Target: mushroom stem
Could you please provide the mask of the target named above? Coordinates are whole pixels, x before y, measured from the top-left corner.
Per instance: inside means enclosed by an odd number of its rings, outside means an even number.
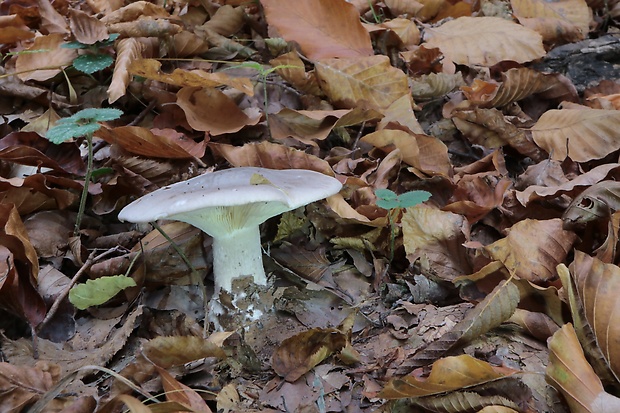
[[[213,270],[216,290],[223,289],[227,291],[231,291],[232,285],[232,280],[239,277],[252,276],[254,283],[261,285],[266,285],[267,281],[263,266],[259,226],[252,226],[241,228],[227,234],[218,236],[213,238],[212,252],[213,256]]]

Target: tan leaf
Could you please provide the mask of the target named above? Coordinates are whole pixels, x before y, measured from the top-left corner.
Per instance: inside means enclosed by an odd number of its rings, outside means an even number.
[[[223,36],[231,36],[237,33],[243,26],[245,22],[244,17],[245,16],[244,7],[233,7],[230,5],[224,5],[219,7],[210,20],[205,23],[204,26]]]
[[[76,40],[81,43],[89,45],[95,44],[96,42],[108,39],[109,35],[104,23],[84,12],[74,9],[69,9],[69,22],[71,30]]]
[[[378,118],[381,115],[375,111],[358,108],[351,110],[344,110],[322,111],[320,110],[308,111],[301,110],[297,111],[287,108],[283,108],[280,112],[270,115],[270,128],[273,139],[284,139],[288,137],[292,137],[306,144],[316,146],[315,140],[325,140],[334,127],[343,127],[357,124]]]
[[[277,73],[285,80],[298,89],[302,91],[310,94],[319,96],[323,94],[321,90],[315,75],[314,72],[306,72],[304,66],[303,62],[296,52],[293,51],[282,55],[270,61],[270,64],[275,68]]]
[[[576,42],[584,39],[589,31],[589,25],[592,18],[590,9],[584,0],[564,0],[549,2],[538,0],[511,0],[511,4],[514,15],[519,21],[523,25],[539,32],[543,37],[546,42],[560,43]]]
[[[566,209],[562,217],[566,226],[572,227],[578,224],[586,223],[591,221],[608,219],[611,217],[611,213],[620,210],[620,182],[607,180],[592,185],[577,196],[573,200]]]
[[[0,363],[0,402],[4,410],[8,412],[15,412],[22,411],[23,407],[31,404],[52,388],[57,380],[60,372],[57,366],[52,363],[42,361],[37,363],[34,367],[24,366],[18,366],[3,362]]]
[[[491,149],[495,149],[507,145],[512,147],[522,154],[538,161],[547,157],[527,136],[524,132],[506,120],[505,116],[498,109],[485,109],[477,108],[472,111],[455,111],[452,119],[455,125],[471,142]]]
[[[236,132],[249,125],[255,125],[260,121],[261,115],[260,113],[247,114],[238,107],[235,102],[222,92],[216,89],[208,87],[199,88],[191,87],[183,87],[177,94],[177,103],[184,111],[190,126],[194,129],[200,131],[206,131],[213,135],[218,135]]]
[[[379,123],[377,129],[398,129],[415,134],[424,134],[424,131],[417,120],[414,113],[411,98],[407,95],[403,95],[402,97],[396,100],[387,108],[382,111],[384,117]]]
[[[416,45],[420,42],[420,32],[416,24],[412,20],[401,18],[396,18],[387,21],[375,26],[376,30],[380,28],[385,28],[393,31],[402,42],[405,48]]]
[[[285,339],[275,351],[272,357],[272,367],[276,373],[289,382],[294,382],[335,352],[339,352],[346,345],[347,339],[345,334],[338,330],[333,328],[327,329],[315,328]]]
[[[568,157],[577,162],[585,162],[595,159],[599,159],[620,148],[620,138],[617,132],[620,121],[620,111],[612,110],[601,110],[586,108],[578,109],[547,110],[531,129],[534,141],[551,155],[552,159],[563,160]]]
[[[601,382],[586,360],[573,328],[571,324],[565,324],[551,339],[548,344],[549,350],[549,362],[546,372],[547,379],[564,397],[572,413],[611,413],[620,410],[620,399],[605,392]]]
[[[505,373],[485,362],[474,358],[468,355],[459,355],[461,356],[446,357],[436,361],[432,367],[431,372],[426,380],[420,379],[413,376],[408,376],[401,378],[392,379],[379,394],[381,398],[392,399],[399,399],[434,395],[484,383],[504,377]]]
[[[174,36],[173,41],[173,46],[169,52],[176,57],[187,57],[202,54],[209,50],[209,44],[203,37],[188,31],[182,31]]]
[[[0,16],[0,43],[11,44],[23,40],[29,39],[35,36],[33,32],[26,26],[21,18],[17,15],[10,15],[8,16]]]
[[[128,69],[132,62],[140,59],[145,48],[142,42],[134,38],[122,39],[116,42],[115,47],[117,55],[112,78],[110,85],[107,91],[109,103],[113,103],[120,98],[125,95],[127,87],[131,79]]]
[[[428,365],[441,357],[448,351],[458,345],[469,342],[491,330],[499,326],[511,317],[520,301],[520,295],[518,287],[512,282],[503,280],[480,302],[466,314],[465,318],[458,323],[449,331],[417,353],[408,363],[418,366]]]
[[[445,280],[451,280],[458,276],[471,272],[462,245],[466,240],[465,232],[467,225],[463,216],[420,205],[413,207],[407,208],[402,218],[403,243],[408,260],[413,264],[419,257],[426,257],[433,272],[439,277]]]
[[[248,78],[234,77],[222,72],[214,73],[209,73],[202,70],[198,70],[190,71],[182,69],[176,69],[171,73],[165,73],[161,71],[161,63],[154,59],[139,59],[130,63],[128,69],[131,74],[166,83],[182,87],[199,87],[212,88],[227,85],[237,89],[250,96],[254,94],[252,81]]]
[[[206,148],[206,142],[199,144],[172,129],[162,130],[155,129],[151,130],[137,126],[121,126],[123,127],[112,128],[102,127],[96,132],[96,136],[110,143],[118,144],[126,150],[132,153],[149,157],[180,159],[190,159],[195,157],[199,158],[203,156]]]
[[[200,337],[190,336],[159,336],[149,341],[143,345],[142,352],[149,360],[158,366],[166,369],[174,366],[178,366],[199,359],[209,357],[214,357],[222,359],[226,357],[224,350],[219,346],[211,342]]]
[[[77,57],[77,53],[76,49],[60,48],[64,42],[62,34],[51,34],[46,36],[40,36],[35,39],[32,45],[27,50],[32,52],[19,54],[16,60],[16,71],[19,72],[18,77],[24,81],[30,80],[45,81],[55,76],[65,67],[72,64],[73,60]]]
[[[145,1],[141,0],[139,1],[132,2],[121,8],[111,12],[102,18],[101,21],[107,25],[122,22],[130,22],[135,21],[142,17],[154,17],[165,18],[170,17],[170,14],[161,6]]]
[[[620,377],[620,349],[617,345],[620,337],[620,326],[616,321],[615,314],[620,308],[620,303],[617,299],[618,291],[620,284],[620,268],[613,264],[606,264],[601,261],[586,254],[576,251],[574,261],[571,265],[572,272],[585,315],[592,329],[597,343],[612,371],[616,377]]]
[[[377,55],[375,56],[346,59],[326,59],[316,62],[315,70],[322,89],[331,101],[337,106],[343,108],[354,108],[364,103],[378,110],[387,108],[398,99],[409,94],[407,77],[404,72],[391,66],[389,57]]]
[[[49,0],[37,0],[37,3],[40,10],[41,20],[41,28],[43,32],[49,34],[58,33],[63,35],[69,33],[69,29],[67,23],[62,15],[54,8]]]
[[[109,33],[117,33],[122,37],[157,37],[161,38],[174,36],[182,31],[182,27],[168,19],[162,19],[143,17],[136,21],[132,21],[110,24],[107,26]]]
[[[440,73],[433,73],[415,78],[411,86],[412,94],[415,99],[429,99],[443,96],[456,88],[464,85],[464,82],[461,71],[454,74]]]
[[[561,219],[541,220],[526,219],[516,223],[510,228],[507,236],[489,245],[484,248],[492,258],[501,261],[512,274],[520,278],[534,282],[547,281],[552,279],[556,276],[555,267],[566,258],[576,238],[575,232],[562,230],[562,223]]]
[[[246,166],[252,166],[263,167],[273,169],[308,169],[323,173],[330,176],[334,176],[334,173],[329,163],[315,156],[296,149],[265,141],[260,143],[253,143],[238,147],[222,144],[210,143],[209,147],[235,167]]]
[[[546,54],[542,44],[542,38],[538,33],[510,21],[496,17],[461,17],[447,22],[436,28],[427,28],[425,47],[437,47],[450,59],[458,64],[471,65],[492,66],[502,61],[509,60],[524,63],[540,58]]]
[[[167,401],[179,403],[182,406],[187,407],[189,411],[194,411],[204,413],[211,413],[211,410],[208,406],[203,398],[194,390],[178,381],[166,370],[160,367],[156,366],[156,369],[161,378]]]
[[[292,2],[285,0],[263,0],[261,2],[265,10],[266,19],[269,25],[277,30],[280,36],[289,41],[297,42],[306,56],[311,59],[346,58],[372,56],[373,50],[369,35],[360,22],[360,16],[355,7],[344,0],[299,0]]]
[[[418,12],[424,7],[424,4],[414,0],[385,0],[384,2],[392,14],[396,16],[404,16],[405,18],[409,18],[416,17]]]
[[[447,148],[439,139],[425,135],[413,135],[400,130],[392,130],[385,129],[371,133],[361,138],[361,141],[366,142],[388,153],[395,149],[401,150],[403,161],[421,171],[430,175],[437,175],[448,176],[450,171],[450,162],[448,158]]]

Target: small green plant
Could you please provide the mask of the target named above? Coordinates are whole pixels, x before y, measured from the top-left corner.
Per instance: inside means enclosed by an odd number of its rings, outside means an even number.
[[[73,66],[80,71],[87,74],[91,74],[104,69],[113,64],[114,58],[107,54],[101,53],[101,49],[112,45],[119,36],[118,32],[109,36],[107,40],[99,41],[91,45],[75,41],[64,44],[60,47],[74,49],[84,49],[88,51],[88,53],[78,56],[73,62]]]
[[[123,113],[121,110],[109,108],[88,108],[80,111],[69,117],[58,120],[55,126],[51,128],[47,131],[46,138],[55,144],[60,144],[74,138],[84,137],[86,140],[88,153],[85,180],[81,196],[78,214],[75,225],[74,235],[78,234],[85,208],[89,184],[93,174],[93,153],[92,136],[101,126],[99,122],[118,119]]]
[[[420,190],[411,191],[398,195],[394,192],[388,189],[378,189],[374,191],[377,198],[376,205],[384,209],[388,210],[388,220],[390,227],[390,263],[394,257],[396,230],[396,222],[402,209],[417,205],[428,200],[431,195],[429,192]]]

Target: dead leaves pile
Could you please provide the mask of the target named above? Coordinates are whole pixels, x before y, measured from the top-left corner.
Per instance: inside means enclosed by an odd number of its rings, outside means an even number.
[[[440,412],[617,412],[620,373],[615,284],[619,283],[620,151],[620,82],[606,51],[620,49],[617,32],[620,4],[617,0],[507,1],[302,0],[137,2],[20,0],[0,4],[0,121],[0,253],[1,257],[0,308],[4,312],[0,382],[1,411],[66,412],[161,411],[373,411],[379,408]],[[345,186],[339,194],[265,224],[266,268],[280,279],[272,297],[276,312],[236,332],[203,335],[204,299],[195,278],[210,271],[210,240],[184,223],[161,223],[175,247],[156,230],[119,223],[115,215],[129,201],[167,184],[216,169],[244,166],[312,169],[338,178]],[[44,139],[48,128],[81,108],[122,108],[123,118],[103,125],[94,135],[95,171],[81,231],[72,233],[86,169],[81,139],[55,145]],[[128,273],[137,284],[103,305],[80,312],[65,299],[72,280]],[[387,189],[399,194],[419,189],[432,193],[430,202],[392,212],[395,222],[376,203],[375,189]]]

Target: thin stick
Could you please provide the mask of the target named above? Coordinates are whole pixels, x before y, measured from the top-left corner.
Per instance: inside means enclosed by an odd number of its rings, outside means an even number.
[[[109,255],[114,252],[118,251],[119,247],[115,247],[99,255],[95,256],[96,250],[91,253],[86,261],[74,276],[62,292],[56,299],[42,322],[37,326],[36,330],[40,331],[45,324],[54,316],[63,301],[68,295],[70,290],[77,282],[84,273],[96,262]]]

